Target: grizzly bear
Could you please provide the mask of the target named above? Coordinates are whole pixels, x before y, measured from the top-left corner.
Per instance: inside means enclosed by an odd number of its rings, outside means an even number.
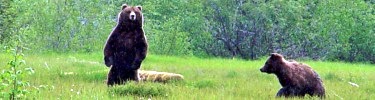
[[[111,69],[108,74],[107,85],[111,86],[115,84],[122,84],[129,80],[139,81],[138,69],[140,68],[142,61],[146,58],[147,50],[148,46],[143,28],[143,23],[142,6],[129,6],[125,4],[122,7],[121,11],[118,15],[118,19],[117,26],[113,30],[109,36],[104,47],[104,57],[105,65]]]
[[[272,53],[268,60],[267,60],[265,64],[259,71],[264,72],[270,74],[275,74],[279,80],[280,83],[282,87],[275,96],[280,97],[282,96],[287,97],[295,97],[293,96],[304,97],[306,93],[307,94],[311,96],[317,96],[321,98],[325,96],[325,91],[322,80],[320,78],[318,74],[311,68],[308,65],[294,61],[289,61],[285,60],[283,56],[279,54],[275,53]]]

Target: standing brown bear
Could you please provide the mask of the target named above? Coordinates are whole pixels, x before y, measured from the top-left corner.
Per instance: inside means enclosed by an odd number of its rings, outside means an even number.
[[[287,97],[291,97],[295,96],[304,97],[306,93],[307,94],[311,96],[317,96],[323,98],[325,95],[325,90],[322,81],[317,73],[307,65],[302,63],[299,63],[295,61],[289,61],[285,60],[283,56],[279,54],[275,53],[272,53],[268,60],[266,62],[264,66],[259,71],[264,72],[270,74],[274,74],[277,76],[282,87],[278,92],[276,96],[279,97],[283,96]]]
[[[129,80],[139,81],[138,69],[140,68],[142,61],[146,58],[147,50],[148,46],[143,28],[143,23],[142,6],[129,6],[125,4],[122,7],[122,11],[118,15],[118,21],[117,25],[110,34],[104,47],[104,60],[106,66],[111,68],[108,74],[107,85],[111,86],[115,84],[122,84]]]

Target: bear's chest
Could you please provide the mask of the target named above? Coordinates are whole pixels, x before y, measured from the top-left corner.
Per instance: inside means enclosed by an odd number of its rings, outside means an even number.
[[[136,34],[133,33],[135,32],[127,32],[129,33],[124,33],[120,34],[116,39],[117,41],[116,45],[117,44],[118,49],[127,49],[127,50],[131,49],[135,49],[135,47],[137,43],[136,36],[137,38]]]

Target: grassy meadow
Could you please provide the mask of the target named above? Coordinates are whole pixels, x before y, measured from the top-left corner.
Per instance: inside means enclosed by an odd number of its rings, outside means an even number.
[[[184,75],[185,80],[178,82],[172,82],[164,84],[160,83],[150,83],[146,82],[140,83],[130,83],[124,86],[111,87],[107,87],[105,83],[107,73],[109,69],[103,64],[102,53],[92,53],[90,54],[28,54],[24,56],[27,66],[34,68],[35,73],[24,78],[30,82],[32,87],[28,87],[31,92],[26,97],[30,99],[61,100],[74,99],[72,100],[83,99],[97,99],[101,100],[112,99],[152,99],[163,100],[167,99],[178,100],[241,100],[276,99],[275,95],[281,87],[275,75],[266,74],[259,71],[267,58],[253,61],[249,61],[234,59],[208,58],[182,57],[164,56],[149,54],[142,65],[141,69],[177,73]],[[319,73],[324,82],[326,90],[326,99],[334,99],[332,100],[345,99],[353,100],[362,99],[371,99],[375,98],[375,65],[356,63],[357,64],[338,62],[306,61],[300,61],[308,64]],[[6,54],[0,54],[0,66],[6,66],[6,64],[12,57]],[[359,87],[352,86],[349,82],[356,83]],[[317,99],[319,98],[305,96],[309,99]]]

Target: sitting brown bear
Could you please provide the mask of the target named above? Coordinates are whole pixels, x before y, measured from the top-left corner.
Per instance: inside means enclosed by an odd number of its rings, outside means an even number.
[[[271,56],[266,62],[264,66],[259,71],[264,72],[270,74],[274,74],[277,76],[282,87],[278,92],[276,96],[279,97],[283,96],[287,97],[291,97],[295,96],[304,97],[306,93],[307,94],[311,96],[317,96],[323,98],[325,95],[325,90],[322,81],[317,73],[307,65],[302,63],[299,63],[295,61],[289,61],[285,60],[283,56],[279,54],[275,53],[272,53]]]

